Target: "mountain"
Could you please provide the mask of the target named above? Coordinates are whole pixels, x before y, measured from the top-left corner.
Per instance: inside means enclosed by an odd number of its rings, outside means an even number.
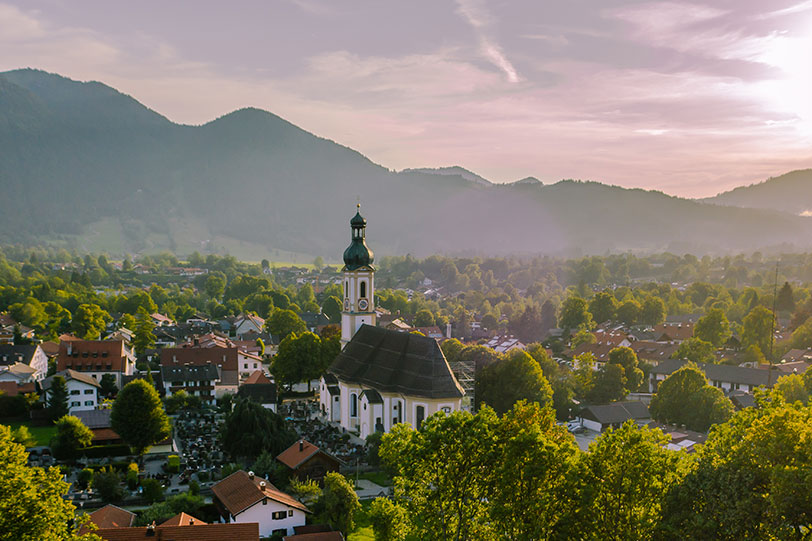
[[[732,190],[704,200],[713,204],[752,208],[771,209],[805,216],[812,214],[812,169],[805,169],[790,172],[780,176],[771,178],[763,182],[736,188]]]
[[[536,178],[531,176],[517,180],[510,184],[515,185],[543,185],[543,182]]]
[[[273,114],[257,109],[241,109],[201,126],[178,125],[126,95],[98,82],[83,83],[33,69],[0,73],[0,243],[43,242],[84,251],[105,251],[115,254],[169,250],[186,255],[194,250],[231,253],[246,260],[324,257],[336,261],[349,241],[349,220],[360,195],[363,215],[369,220],[368,241],[378,255],[447,253],[460,254],[583,254],[625,251],[740,252],[780,245],[804,248],[812,246],[812,220],[775,210],[726,207],[672,197],[659,192],[627,189],[595,183],[568,180],[546,185],[526,179],[507,185],[494,184],[460,167],[390,171],[349,148],[307,132]]]
[[[459,166],[450,166],[452,167],[428,168],[419,168],[405,169],[401,172],[410,173],[420,173],[445,176],[458,176],[470,182],[482,185],[489,186],[493,184],[493,183],[483,177],[464,168]]]

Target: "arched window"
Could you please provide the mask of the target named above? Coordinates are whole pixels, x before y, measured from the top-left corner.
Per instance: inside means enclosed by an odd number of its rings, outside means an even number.
[[[357,417],[358,413],[357,408],[357,396],[354,392],[352,395],[351,393],[350,408],[350,416],[353,417]]]
[[[366,298],[366,283],[365,281],[361,281],[360,284],[360,297],[362,298]]]
[[[348,281],[345,281],[344,285],[345,287],[345,298],[347,298],[349,297],[348,290]]]
[[[425,418],[425,410],[424,406],[416,406],[416,427],[419,431],[420,430],[422,423]]]

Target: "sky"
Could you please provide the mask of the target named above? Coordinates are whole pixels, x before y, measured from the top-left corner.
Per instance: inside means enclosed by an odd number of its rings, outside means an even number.
[[[233,1],[0,0],[0,71],[30,66],[76,79],[101,81],[130,95],[177,123],[203,124],[236,109],[251,106],[268,110],[311,132],[349,146],[389,169],[459,165],[498,183],[534,176],[547,183],[569,178],[657,190],[684,197],[703,197],[812,165],[812,0],[737,0],[656,2],[627,0],[275,0]]]

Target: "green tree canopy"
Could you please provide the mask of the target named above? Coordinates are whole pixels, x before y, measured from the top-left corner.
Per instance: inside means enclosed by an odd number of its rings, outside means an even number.
[[[724,311],[718,308],[711,308],[705,315],[698,320],[694,327],[693,337],[709,343],[716,347],[719,347],[725,344],[731,335],[730,325]]]
[[[74,314],[71,324],[71,329],[79,338],[86,339],[98,339],[108,323],[112,321],[111,316],[104,310],[95,304],[80,304]]]
[[[133,345],[136,351],[140,354],[145,352],[149,348],[154,347],[156,338],[153,332],[155,324],[150,315],[143,306],[138,308],[134,331]]]
[[[337,472],[328,472],[324,479],[324,486],[318,507],[322,508],[327,522],[346,536],[354,529],[355,525],[354,519],[355,515],[362,508],[353,487],[344,476]]]
[[[563,329],[577,329],[581,327],[588,328],[592,328],[594,324],[592,316],[588,310],[587,301],[580,297],[572,296],[566,299],[561,307],[561,313],[559,319],[559,323]]]
[[[774,319],[772,311],[760,305],[752,309],[748,315],[743,319],[742,330],[742,345],[745,347],[756,346],[762,354],[766,356],[770,354],[771,338],[774,325]]]
[[[50,387],[47,392],[47,403],[48,417],[54,422],[69,414],[68,397],[68,393],[66,381],[62,376],[56,375],[52,377]]]
[[[292,333],[304,333],[307,329],[305,323],[294,311],[286,309],[276,308],[266,323],[267,330],[271,334],[278,335],[282,341]]]
[[[602,291],[593,296],[589,303],[589,311],[594,319],[595,322],[599,324],[615,318],[617,307],[617,301],[612,293],[606,291]]]
[[[642,371],[638,366],[638,359],[636,353],[630,347],[616,347],[609,352],[608,359],[608,364],[620,365],[623,369],[628,391],[637,391],[643,382],[644,375]]]
[[[65,415],[56,422],[56,434],[50,443],[54,455],[57,459],[64,460],[74,460],[79,457],[80,449],[90,445],[93,437],[93,432],[77,417],[70,415]]]
[[[641,306],[640,317],[640,322],[651,326],[658,325],[664,322],[667,314],[667,309],[663,300],[656,296],[648,295],[644,300]]]
[[[714,345],[695,336],[680,343],[672,357],[678,359],[683,359],[698,363],[712,363],[716,362],[716,358],[714,354]]]
[[[639,302],[633,299],[628,299],[619,305],[616,311],[616,316],[618,320],[629,326],[637,324],[641,320],[642,308]]]
[[[477,374],[475,396],[479,404],[487,404],[499,413],[506,413],[518,400],[526,400],[544,405],[551,403],[553,392],[538,363],[526,351],[514,350],[506,355],[503,359],[487,366]]]
[[[684,424],[688,429],[703,432],[707,431],[710,426],[724,422],[733,415],[733,405],[720,389],[710,386],[701,370],[694,363],[689,363],[668,376],[659,386],[655,395],[652,399],[649,409],[653,418],[663,423]]]
[[[322,340],[319,336],[311,332],[307,331],[300,334],[292,333],[281,341],[278,352],[272,360],[271,370],[278,382],[289,386],[307,380],[309,386],[311,380],[320,377],[332,360],[327,355],[323,349]]]
[[[234,459],[245,459],[252,461],[265,450],[269,451],[275,456],[289,447],[297,439],[296,434],[289,429],[282,418],[273,412],[252,401],[240,398],[235,403],[232,410],[226,417],[221,436],[221,440],[224,451]]]
[[[168,437],[170,433],[169,422],[158,394],[154,387],[144,380],[137,379],[124,386],[119,393],[113,405],[111,416],[111,426],[140,457],[152,446]]]

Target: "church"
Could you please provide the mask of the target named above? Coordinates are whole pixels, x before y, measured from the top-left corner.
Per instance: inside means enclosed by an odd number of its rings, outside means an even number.
[[[361,216],[359,204],[357,213],[351,220],[351,243],[343,255],[344,262],[343,273],[342,350],[320,381],[320,409],[327,420],[339,423],[346,430],[357,432],[362,439],[376,431],[388,432],[396,423],[408,423],[419,429],[424,419],[439,411],[449,413],[460,409],[464,391],[455,377],[436,340],[419,335],[394,331],[376,327],[376,315],[374,309],[374,254],[365,241],[366,220]]]

